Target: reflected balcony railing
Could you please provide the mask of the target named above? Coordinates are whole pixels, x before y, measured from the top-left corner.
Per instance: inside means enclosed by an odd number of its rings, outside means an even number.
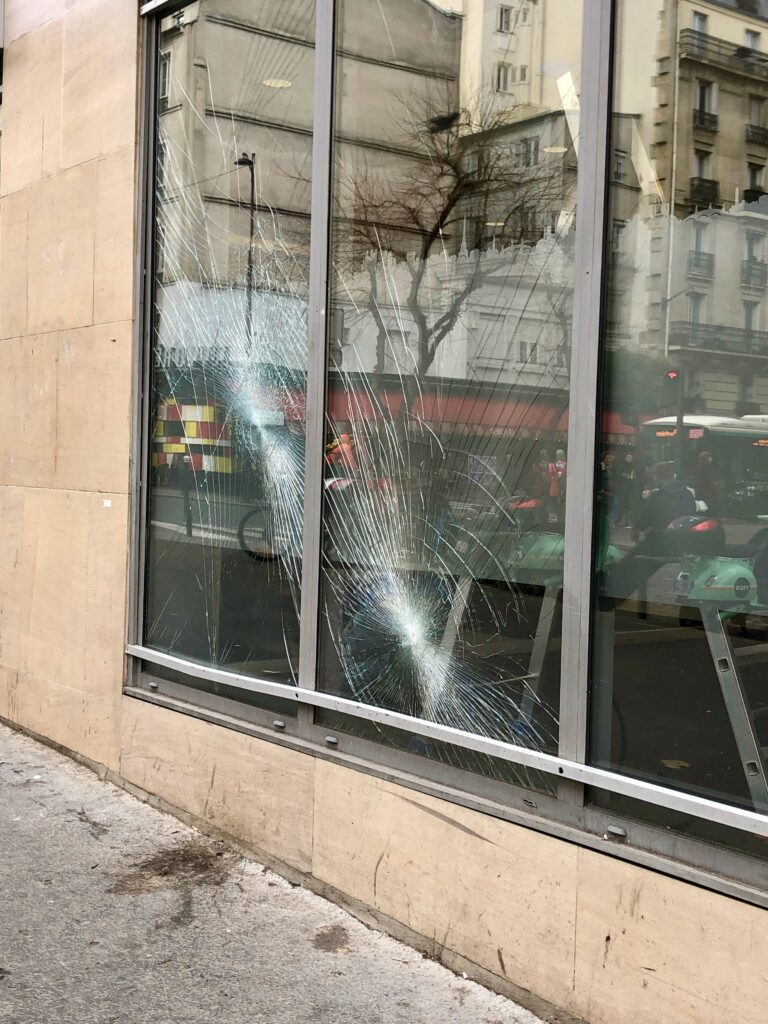
[[[768,357],[768,332],[737,328],[723,325],[698,323],[693,321],[674,321],[670,323],[669,336],[669,348],[703,349],[726,355],[731,354],[760,355]]]
[[[768,147],[768,128],[747,122],[745,133],[746,141]]]
[[[700,129],[711,132],[718,132],[718,115],[702,109],[694,108],[693,113],[693,123],[694,127]]]
[[[768,55],[746,46],[733,43],[708,34],[688,29],[680,31],[679,44],[679,54],[681,58],[687,58],[722,67],[747,75],[763,79],[768,76]]]
[[[741,264],[741,282],[744,286],[761,289],[765,288],[768,281],[768,265],[761,260],[753,259],[744,259]]]
[[[692,177],[690,180],[690,198],[691,202],[697,205],[709,205],[719,203],[720,195],[719,189],[720,185],[719,181],[700,177]]]
[[[696,250],[690,250],[688,256],[687,269],[690,276],[710,278],[714,277],[715,259],[714,254],[703,252]]]

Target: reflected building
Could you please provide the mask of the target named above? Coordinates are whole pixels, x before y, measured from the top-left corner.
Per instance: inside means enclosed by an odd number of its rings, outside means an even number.
[[[759,0],[725,0],[700,4],[673,1],[626,10],[623,16],[625,38],[655,38],[655,73],[648,89],[638,76],[625,76],[619,85],[611,151],[612,211],[611,249],[614,256],[609,282],[608,327],[610,344],[679,367],[684,380],[684,411],[732,416],[768,411],[768,328],[767,281],[768,197],[764,197],[768,149],[768,6]]]
[[[409,370],[426,379],[462,380],[493,387],[508,395],[510,387],[557,393],[565,401],[570,334],[573,216],[575,203],[578,121],[574,71],[578,66],[578,25],[567,43],[569,20],[578,19],[578,12],[565,3],[504,5],[468,0],[449,16],[457,31],[456,62],[441,82],[436,78],[405,107],[394,93],[387,98],[392,142],[407,139],[410,152],[426,157],[399,168],[386,164],[378,173],[349,164],[340,148],[339,194],[346,197],[341,213],[356,213],[339,232],[345,246],[336,264],[344,286],[337,289],[331,353],[338,369],[400,374]],[[407,16],[394,22],[395,50],[409,31]],[[418,292],[412,290],[414,264],[420,268]]]
[[[336,144],[337,177],[349,186],[337,189],[334,214],[345,227],[345,250],[337,256],[337,269],[351,292],[368,286],[367,258],[378,246],[403,263],[410,254],[436,258],[421,303],[446,307],[461,290],[458,281],[469,267],[475,280],[431,374],[494,380],[491,370],[505,351],[501,384],[515,377],[541,387],[549,366],[552,387],[563,387],[569,341],[561,327],[569,319],[570,287],[563,289],[575,201],[576,156],[572,135],[578,131],[578,111],[565,113],[562,104],[575,89],[572,69],[578,65],[578,12],[569,4],[432,3],[422,0],[391,19],[391,39],[371,32],[366,4],[348,5],[344,18],[349,42],[340,58],[340,90],[353,94],[363,73],[367,98],[365,115],[348,105]],[[248,3],[228,5],[226,18],[200,3],[162,20],[158,84],[160,115],[157,143],[159,222],[158,268],[161,360],[187,362],[222,355],[222,321],[231,358],[236,358],[246,323],[249,253],[253,253],[252,303],[283,306],[302,316],[308,276],[313,41],[306,33],[311,20],[307,0],[294,0],[255,25]],[[408,347],[411,333],[395,306],[381,302],[389,340],[384,343],[375,324],[363,325],[355,303],[338,300],[332,324],[332,353],[354,344],[357,368],[402,369],[405,361],[381,350]],[[430,158],[452,159],[461,156],[454,191],[463,195],[440,230],[439,241],[424,249],[424,236],[405,223],[411,198],[404,197],[393,213],[392,183],[430,184]],[[551,297],[539,286],[534,307],[524,282],[536,267],[537,282],[552,280]],[[255,155],[255,238],[249,235],[251,154]],[[519,277],[508,269],[500,298],[498,268],[519,250]],[[241,67],[256,64],[263,80],[238,88]],[[304,352],[272,352],[272,358],[301,366]],[[499,321],[498,307],[504,307],[504,340],[481,324]],[[427,126],[433,152],[420,156],[418,138]],[[466,253],[483,253],[480,267],[466,259]],[[420,213],[439,220],[441,211],[426,208]],[[265,152],[276,155],[270,169],[261,158]],[[554,72],[546,54],[559,55]]]

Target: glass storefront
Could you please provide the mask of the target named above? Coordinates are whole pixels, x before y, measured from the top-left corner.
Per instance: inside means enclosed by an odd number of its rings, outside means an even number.
[[[142,624],[130,651],[142,659],[157,687],[236,716],[239,693],[249,723],[263,715],[284,734],[416,773],[429,761],[455,789],[536,807],[539,799],[586,832],[599,813],[688,838],[692,864],[698,842],[764,857],[768,784],[768,373],[768,8],[739,1],[511,0],[195,0],[151,12],[155,108],[149,344]]]

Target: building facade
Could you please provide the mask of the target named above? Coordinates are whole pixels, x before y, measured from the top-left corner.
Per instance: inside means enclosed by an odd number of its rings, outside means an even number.
[[[255,849],[266,862],[542,1013],[598,1024],[761,1021],[766,997],[768,786],[768,248],[768,7],[760,0],[268,0],[5,0],[0,157],[0,718],[79,755],[111,778]]]

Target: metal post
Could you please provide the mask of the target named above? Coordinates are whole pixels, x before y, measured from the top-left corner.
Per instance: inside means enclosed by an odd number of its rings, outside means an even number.
[[[743,770],[755,811],[765,813],[768,809],[768,780],[760,742],[748,698],[736,664],[735,654],[719,609],[702,605],[701,614],[706,636]]]
[[[685,369],[680,368],[678,372],[677,389],[676,434],[676,474],[678,479],[682,479],[684,469],[685,447],[686,440],[684,429],[685,396],[686,390],[686,376]]]
[[[140,154],[135,215],[138,240],[134,281],[135,302],[134,333],[131,460],[130,473],[131,514],[130,596],[127,635],[129,642],[143,643],[144,625],[144,596],[148,515],[148,494],[151,477],[151,403],[153,318],[154,256],[155,182],[156,141],[155,132],[157,53],[157,22],[153,19],[143,20],[141,53],[143,64],[141,82]],[[129,666],[129,680],[138,675],[138,665],[133,661]]]
[[[255,212],[256,208],[255,173],[255,153],[252,152],[249,165],[250,179],[250,220],[249,243],[246,286],[247,294],[246,319],[246,337],[249,344],[252,336],[253,277],[254,269]]]
[[[315,75],[315,95],[312,172],[312,219],[310,253],[308,329],[308,357],[306,399],[303,548],[299,664],[299,685],[307,689],[315,689],[318,657],[322,543],[322,524],[328,317],[333,131],[334,120],[335,0],[317,0],[316,12]]]
[[[255,179],[255,152],[250,157],[244,153],[236,162],[236,166],[248,166],[250,177],[250,193],[249,216],[250,224],[246,279],[246,341],[250,342],[252,335],[252,317],[255,227],[256,198]]]
[[[580,128],[570,394],[568,489],[566,498],[559,746],[560,755],[582,763],[586,757],[587,705],[589,670],[591,581],[593,576],[592,549],[595,470],[595,444],[599,425],[597,403],[606,196],[607,149],[610,111],[612,27],[613,0],[585,0],[582,36],[582,86],[580,102]]]

